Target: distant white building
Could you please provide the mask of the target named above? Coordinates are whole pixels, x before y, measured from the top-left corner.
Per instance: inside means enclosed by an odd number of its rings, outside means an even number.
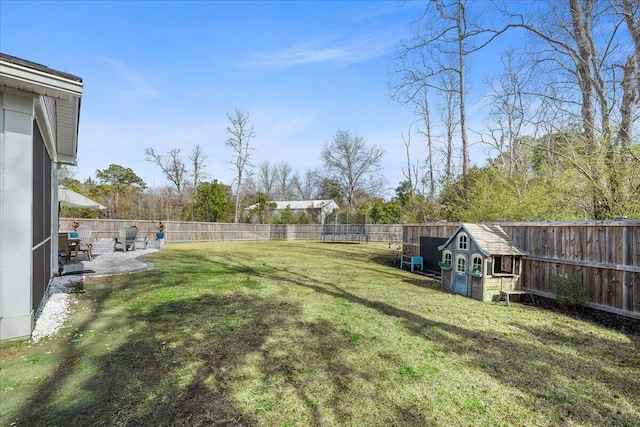
[[[320,223],[324,224],[326,217],[339,208],[338,204],[332,199],[326,200],[312,200],[290,201],[273,201],[269,202],[269,209],[271,213],[278,217],[282,212],[288,208],[295,214],[305,213],[312,214],[317,210],[317,218]],[[246,216],[252,210],[258,208],[257,203],[246,208],[244,211]]]

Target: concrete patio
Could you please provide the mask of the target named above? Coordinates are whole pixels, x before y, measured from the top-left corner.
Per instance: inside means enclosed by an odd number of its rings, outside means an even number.
[[[142,259],[145,255],[160,251],[156,248],[149,248],[147,249],[137,249],[133,251],[124,252],[120,251],[114,252],[94,253],[92,262],[89,260],[86,254],[80,254],[78,262],[71,261],[65,264],[64,262],[62,275],[78,275],[97,276],[112,275],[130,272],[136,272],[152,268],[153,264],[145,261]]]

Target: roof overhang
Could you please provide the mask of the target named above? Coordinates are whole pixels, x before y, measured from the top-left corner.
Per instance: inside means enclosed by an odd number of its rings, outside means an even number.
[[[43,135],[45,143],[53,161],[57,163],[75,165],[77,161],[78,131],[80,108],[83,85],[81,78],[70,74],[51,69],[45,66],[8,55],[0,53],[0,89],[32,97],[39,100],[35,104],[36,119]]]
[[[487,257],[495,255],[529,256],[529,254],[516,247],[509,242],[509,239],[505,232],[497,225],[493,225],[494,228],[493,233],[500,232],[500,238],[504,238],[506,244],[501,246],[501,251],[497,252],[488,250],[483,243],[479,241],[474,234],[474,228],[483,227],[483,224],[472,224],[462,223],[443,245],[438,246],[438,250],[441,251],[451,243],[455,239],[459,232],[464,231],[482,254]],[[488,224],[484,224],[486,227]]]

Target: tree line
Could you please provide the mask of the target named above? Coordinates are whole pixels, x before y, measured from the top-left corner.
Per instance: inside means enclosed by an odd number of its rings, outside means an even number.
[[[270,205],[270,201],[334,199],[348,210],[355,210],[365,200],[382,191],[385,182],[380,172],[384,151],[375,146],[368,146],[363,138],[346,131],[338,131],[331,143],[324,146],[321,152],[322,169],[307,170],[302,176],[285,161],[275,162],[264,161],[254,166],[252,160],[254,131],[248,114],[236,109],[233,114],[228,114],[227,141],[231,154],[228,162],[237,175],[231,184],[226,184],[214,179],[208,180],[204,150],[197,144],[185,161],[179,149],[172,149],[165,153],[159,153],[152,147],[145,149],[145,159],[158,167],[170,184],[159,188],[151,188],[131,169],[114,163],[104,170],[96,170],[96,179],[90,178],[82,182],[74,179],[73,170],[65,167],[60,171],[59,182],[100,202],[108,208],[101,212],[63,207],[62,215],[82,217],[99,215],[110,218],[196,221],[215,222],[268,222],[305,223],[318,221],[314,212],[295,213],[289,212],[274,216]],[[255,208],[246,210],[252,204]]]
[[[321,168],[297,173],[286,161],[252,164],[256,135],[249,115],[237,109],[228,115],[226,148],[236,178],[228,185],[206,176],[206,156],[201,146],[195,146],[186,161],[178,148],[162,154],[149,147],[145,158],[159,167],[171,185],[150,190],[132,170],[115,164],[96,172],[96,178],[81,183],[63,173],[63,183],[97,199],[109,208],[104,215],[115,218],[169,219],[228,222],[276,220],[269,213],[269,200],[335,199],[343,209],[365,214],[369,222],[394,223],[440,220],[460,221],[606,219],[622,216],[640,219],[640,147],[636,128],[640,95],[640,5],[634,0],[562,0],[473,2],[462,0],[431,0],[409,26],[411,35],[399,45],[388,80],[392,100],[408,106],[415,114],[415,121],[399,137],[398,149],[406,151],[406,166],[402,168],[404,178],[390,198],[383,197],[387,184],[380,173],[385,153],[377,146],[368,146],[362,137],[340,129],[320,153]],[[503,51],[493,74],[474,88],[469,82],[485,51],[507,36],[523,41]],[[471,165],[470,148],[475,144],[484,147],[490,158],[484,165]],[[469,120],[469,104],[486,113],[483,125],[474,129]],[[411,158],[416,145],[424,150],[424,158]],[[311,221],[310,216],[300,218],[286,217],[285,221]],[[258,209],[245,215],[246,207],[257,203]]]
[[[475,2],[462,0],[431,0],[410,26],[412,35],[400,44],[389,81],[393,99],[412,108],[416,114],[417,133],[425,147],[426,159],[413,162],[409,155],[410,132],[402,136],[407,149],[406,176],[409,196],[428,201],[435,218],[466,221],[568,219],[607,219],[622,216],[640,218],[640,183],[637,172],[640,161],[636,123],[640,98],[640,3],[634,0],[560,0]],[[492,65],[496,71],[473,89],[469,77],[485,60],[485,52],[503,45],[506,37],[520,42],[501,51],[500,63]],[[492,156],[486,165],[473,167],[469,161],[470,147],[475,144],[485,147]],[[469,104],[485,112],[486,122],[476,129],[469,122]]]

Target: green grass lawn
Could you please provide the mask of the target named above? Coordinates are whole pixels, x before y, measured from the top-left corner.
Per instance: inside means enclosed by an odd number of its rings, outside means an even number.
[[[377,244],[327,244],[308,242],[247,242],[173,245],[148,258],[157,266],[147,272],[87,280],[61,335],[41,343],[15,342],[0,345],[0,425],[33,426],[213,426],[428,426],[565,426],[637,426],[640,422],[640,336],[610,329],[530,305],[479,302],[442,291],[438,282],[391,267],[392,251]]]

